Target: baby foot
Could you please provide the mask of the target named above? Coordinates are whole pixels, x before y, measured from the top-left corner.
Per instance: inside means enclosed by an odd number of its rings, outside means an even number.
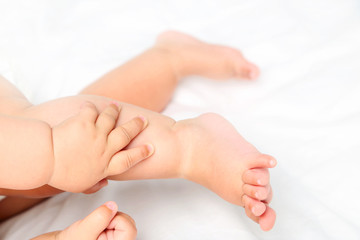
[[[134,220],[126,214],[118,212],[117,211],[118,208],[115,202],[108,202],[98,208],[85,218],[82,220],[76,222],[64,230],[55,233],[56,237],[53,239],[63,240],[61,239],[72,240],[84,239],[91,240],[105,240],[109,239],[116,240],[135,240],[136,238],[137,232]]]
[[[244,58],[240,51],[229,47],[206,43],[199,40],[186,34],[174,31],[166,31],[158,36],[155,48],[164,49],[174,54],[173,55],[172,62],[174,66],[174,69],[180,77],[191,75],[199,75],[215,79],[227,79],[231,78],[250,79],[256,79],[259,75],[259,70],[257,66],[251,63]]]
[[[266,231],[271,229],[275,223],[276,213],[268,206],[272,197],[272,192],[269,180],[269,175],[268,168],[272,168],[276,166],[276,160],[272,157],[268,155],[262,154],[252,145],[245,140],[228,121],[216,114],[204,114],[197,118],[178,122],[180,129],[180,137],[184,137],[187,141],[191,141],[182,151],[186,154],[182,163],[180,172],[184,178],[198,183],[208,188],[216,193],[224,199],[234,204],[244,206],[246,213],[250,218],[259,223],[261,228]]]

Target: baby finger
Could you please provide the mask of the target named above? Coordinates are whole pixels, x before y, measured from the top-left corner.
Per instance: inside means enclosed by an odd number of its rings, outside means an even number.
[[[147,123],[146,118],[142,117],[139,116],[118,127],[111,131],[111,132],[108,137],[108,147],[112,154],[119,151],[125,147],[146,127]]]
[[[110,162],[107,169],[107,175],[110,176],[120,174],[128,170],[136,164],[152,155],[154,151],[154,147],[150,144],[146,144],[146,145],[141,146],[122,151],[119,152],[114,155],[110,161]]]
[[[110,132],[110,131],[114,129],[117,120],[120,112],[119,108],[115,105],[113,104],[111,104],[103,110],[98,117],[96,123],[96,128],[107,136]]]

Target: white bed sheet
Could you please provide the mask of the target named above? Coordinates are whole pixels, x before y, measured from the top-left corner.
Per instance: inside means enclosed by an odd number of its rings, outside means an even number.
[[[0,225],[0,239],[26,239],[41,233],[63,228],[83,217],[107,200],[115,200],[123,211],[129,214],[136,220],[139,231],[138,239],[152,240],[195,239],[360,239],[360,208],[358,203],[360,183],[360,2],[355,0],[302,0],[296,1],[268,0],[152,1],[40,1],[0,0],[0,72],[14,83],[35,103],[73,94],[108,70],[127,60],[151,45],[158,33],[168,28],[184,31],[207,41],[230,45],[241,49],[248,58],[259,64],[263,74],[259,80],[251,83],[232,80],[220,83],[197,77],[190,78],[182,82],[165,113],[177,119],[192,117],[207,111],[220,113],[230,120],[245,137],[262,151],[276,156],[279,163],[276,169],[271,171],[273,188],[275,193],[272,205],[278,214],[276,225],[272,231],[264,233],[245,216],[243,209],[227,203],[201,186],[182,180],[160,180],[111,183],[108,187],[93,195],[62,194]]]

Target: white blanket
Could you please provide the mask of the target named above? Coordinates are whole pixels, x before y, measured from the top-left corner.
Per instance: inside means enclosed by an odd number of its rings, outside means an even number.
[[[178,119],[192,117],[207,111],[220,113],[230,120],[244,136],[261,151],[276,156],[279,164],[271,173],[275,196],[272,205],[278,214],[276,225],[272,231],[264,233],[246,217],[242,208],[227,203],[205,188],[184,180],[166,180],[115,182],[95,195],[61,194],[2,224],[0,230],[0,239],[27,239],[38,234],[63,228],[86,215],[107,200],[115,200],[122,210],[136,219],[140,240],[213,239],[360,239],[360,208],[358,203],[360,183],[360,5],[358,0],[270,0],[206,0],[112,1],[52,1],[0,0],[0,72],[18,86],[34,104],[63,96],[76,94],[81,88],[112,68],[124,62],[152,45],[157,33],[170,28],[186,32],[206,41],[234,46],[242,50],[245,56],[260,66],[263,75],[255,82],[235,81],[217,82],[197,77],[190,78],[181,83],[171,103],[164,113]]]

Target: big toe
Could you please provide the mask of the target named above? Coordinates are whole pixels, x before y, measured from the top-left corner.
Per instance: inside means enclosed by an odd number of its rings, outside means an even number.
[[[254,215],[255,216],[261,216],[266,210],[266,205],[262,202],[252,198],[247,195],[243,195],[242,199],[244,204],[244,206],[246,209],[250,209],[250,210]]]
[[[249,155],[247,161],[248,159],[248,169],[259,168],[274,168],[277,164],[277,162],[275,158],[269,155],[265,154],[258,154],[254,155]]]
[[[237,63],[236,68],[236,76],[237,78],[248,79],[253,80],[258,78],[260,73],[259,68],[255,65],[243,59]]]
[[[250,197],[256,199],[260,201],[266,200],[270,197],[269,196],[271,190],[271,186],[270,185],[264,186],[256,186],[248,184],[244,184],[243,187],[243,192]]]

